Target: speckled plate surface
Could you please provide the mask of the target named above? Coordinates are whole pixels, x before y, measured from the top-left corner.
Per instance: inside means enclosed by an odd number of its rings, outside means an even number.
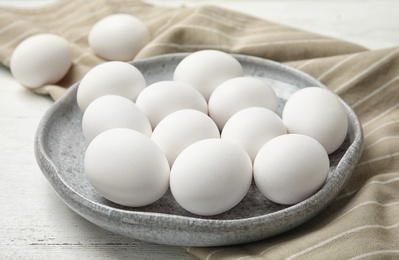
[[[349,119],[349,126],[347,138],[339,150],[330,155],[331,164],[327,180],[321,190],[303,202],[290,206],[285,206],[274,203],[263,197],[253,184],[245,198],[234,208],[220,215],[209,217],[203,217],[191,214],[180,207],[175,201],[169,191],[158,201],[148,206],[137,208],[122,207],[104,199],[94,190],[85,178],[83,163],[86,146],[81,129],[82,113],[77,106],[76,97],[79,82],[71,87],[64,96],[49,109],[42,119],[37,131],[35,142],[35,150],[37,161],[47,179],[60,197],[70,208],[88,220],[104,228],[120,234],[141,240],[164,244],[184,246],[211,246],[230,245],[255,241],[279,234],[310,220],[332,202],[349,178],[361,154],[363,142],[362,130],[358,118],[349,106],[343,103]],[[306,74],[272,61],[241,55],[234,55],[244,67],[245,75],[265,78],[271,83],[279,98],[278,112],[280,116],[286,100],[298,89],[311,86],[325,87],[319,82]],[[175,66],[188,54],[168,54],[132,63],[144,74],[148,84],[163,80],[171,80]]]

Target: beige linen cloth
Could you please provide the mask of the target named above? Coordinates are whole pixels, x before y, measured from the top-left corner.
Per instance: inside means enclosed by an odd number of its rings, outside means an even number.
[[[61,95],[64,89],[81,78],[89,69],[103,61],[94,55],[87,43],[87,34],[93,24],[101,18],[114,13],[127,13],[135,15],[147,25],[151,34],[151,41],[141,51],[135,59],[140,59],[160,54],[176,52],[190,52],[202,49],[218,49],[226,52],[248,54],[278,61],[308,73],[325,84],[339,95],[354,109],[361,121],[364,131],[365,142],[363,154],[349,182],[332,204],[312,220],[286,233],[257,242],[234,246],[207,248],[185,248],[189,253],[201,259],[399,259],[399,47],[372,51],[352,43],[307,32],[212,6],[169,8],[150,5],[139,1],[105,0],[76,1],[72,0],[34,9],[0,8],[0,60],[4,66],[9,66],[11,53],[18,43],[27,37],[38,33],[49,32],[61,35],[72,43],[74,55],[73,67],[59,85],[63,87],[43,87],[36,92],[50,94],[55,100]]]

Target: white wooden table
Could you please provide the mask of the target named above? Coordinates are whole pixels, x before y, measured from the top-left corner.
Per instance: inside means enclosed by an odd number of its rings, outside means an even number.
[[[191,259],[192,257],[180,248],[142,242],[108,232],[83,219],[67,207],[58,197],[42,174],[36,162],[33,150],[34,137],[37,125],[44,113],[53,103],[50,98],[33,94],[14,81],[8,69],[0,66],[0,259],[162,259]],[[183,4],[191,5],[214,4],[234,9],[270,20],[315,32],[356,42],[372,49],[376,49],[399,46],[399,1],[391,0],[375,0],[365,1],[357,0],[343,1],[288,0],[250,1],[239,0],[233,1],[220,0],[214,1],[166,1],[159,0],[148,2],[161,5],[177,6]],[[12,5],[31,6],[45,4],[52,1],[26,1],[0,0],[0,5]]]

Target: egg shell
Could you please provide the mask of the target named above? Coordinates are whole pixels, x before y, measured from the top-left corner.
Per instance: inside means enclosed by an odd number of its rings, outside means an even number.
[[[171,169],[170,184],[172,194],[180,206],[195,214],[206,216],[220,214],[234,207],[244,198],[248,191],[252,181],[252,166],[251,161],[247,153],[239,146],[231,142],[216,138],[199,141],[187,147],[176,159]]]
[[[182,82],[172,81],[159,81],[150,85],[141,92],[137,98],[136,103],[144,112],[147,116],[153,129],[154,129],[159,122],[166,116],[175,111],[183,109],[194,109],[207,114],[208,110],[206,101],[200,93],[193,87]]]
[[[242,110],[234,114],[226,123],[221,134],[221,138],[236,143],[246,150],[250,156],[253,162],[260,148],[266,143],[272,139],[280,135],[287,134],[286,128],[281,118],[274,112],[268,109],[260,107],[250,107]]]
[[[94,137],[103,132],[109,129],[116,128],[129,128],[141,132],[147,136],[151,136],[152,132],[151,126],[144,112],[132,101],[124,97],[115,95],[106,95],[96,99],[88,106],[83,115],[82,120],[82,130],[87,142],[91,142]]]
[[[149,42],[150,36],[148,30],[143,22],[136,17],[128,14],[115,14],[106,17],[97,22],[91,29],[88,36],[88,41],[90,46],[97,55],[107,60],[122,61],[132,61],[139,51]]]
[[[324,183],[327,177],[329,170],[329,158],[323,146],[313,138],[304,135],[294,134],[288,134],[276,137],[265,144],[259,151],[254,162],[254,180],[257,187],[262,194],[270,200],[280,204],[290,205],[298,203],[306,199],[318,191]]]
[[[106,62],[96,66],[87,73],[80,82],[77,92],[77,99],[78,105],[82,111],[85,111],[88,105],[97,98],[106,95],[118,95],[129,99],[135,101],[138,95],[147,85],[144,77],[138,69],[129,63],[118,61],[113,61],[109,62]]]
[[[49,84],[53,84],[58,82],[66,75],[72,64],[72,51],[69,42],[60,36],[53,34],[38,34],[27,38],[18,45],[13,52],[10,61],[10,69],[12,74],[16,81],[29,88],[37,88]]]
[[[158,146],[147,136],[134,130],[123,128],[116,128],[105,131],[94,138],[87,148],[84,161],[85,174],[93,187],[105,198],[115,203],[126,206],[137,207],[148,205],[160,199],[166,192],[169,186],[169,179],[170,169],[166,158]]]
[[[342,104],[334,93],[326,89],[315,87],[307,87],[296,92],[290,97],[286,103],[283,111],[282,118],[287,128],[289,133],[294,133],[307,135],[315,139],[321,143],[329,154],[330,154],[337,150],[342,144],[346,137],[348,129],[348,120],[346,112]]]
[[[163,151],[168,159],[170,166],[172,166],[176,158],[185,148],[194,143],[201,140],[211,138],[219,138],[220,134],[216,125],[210,117],[202,112],[191,109],[184,109],[171,113],[162,120],[159,123],[153,131],[151,138]]]
[[[252,107],[263,107],[275,111],[277,108],[277,104],[278,100],[276,95],[269,83],[262,79],[253,77],[238,77],[226,81],[221,84],[215,89],[210,98],[208,104],[209,114],[218,126],[221,131],[225,124],[230,117],[237,112],[245,108]]]
[[[205,98],[208,101],[211,94],[215,88],[223,82],[231,78],[243,76],[243,69],[240,63],[230,54],[216,50],[202,50],[193,53],[185,57],[177,66],[174,71],[173,79],[177,81],[182,81],[196,88]]]

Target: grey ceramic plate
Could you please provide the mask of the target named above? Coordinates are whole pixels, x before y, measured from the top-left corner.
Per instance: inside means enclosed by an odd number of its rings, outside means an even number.
[[[104,199],[90,186],[84,175],[83,162],[86,145],[81,129],[81,120],[82,114],[76,103],[76,94],[79,83],[75,83],[66,94],[50,108],[43,118],[38,128],[35,143],[35,149],[37,161],[44,174],[62,200],[72,209],[88,220],[104,228],[123,235],[145,241],[172,245],[189,246],[210,246],[229,245],[260,240],[289,230],[309,220],[320,212],[333,200],[349,178],[361,154],[363,140],[361,126],[355,113],[343,102],[350,122],[348,136],[340,149],[330,156],[331,164],[328,178],[321,190],[303,202],[290,206],[279,205],[269,201],[261,195],[253,184],[241,203],[231,210],[217,216],[203,217],[188,213],[175,202],[170,191],[154,204],[139,208],[122,207]],[[269,80],[279,97],[279,114],[290,95],[301,88],[312,86],[326,88],[322,84],[306,74],[272,61],[241,55],[234,55],[244,67],[245,74]],[[148,84],[158,81],[171,79],[175,66],[188,54],[169,54],[132,63],[144,74]]]

